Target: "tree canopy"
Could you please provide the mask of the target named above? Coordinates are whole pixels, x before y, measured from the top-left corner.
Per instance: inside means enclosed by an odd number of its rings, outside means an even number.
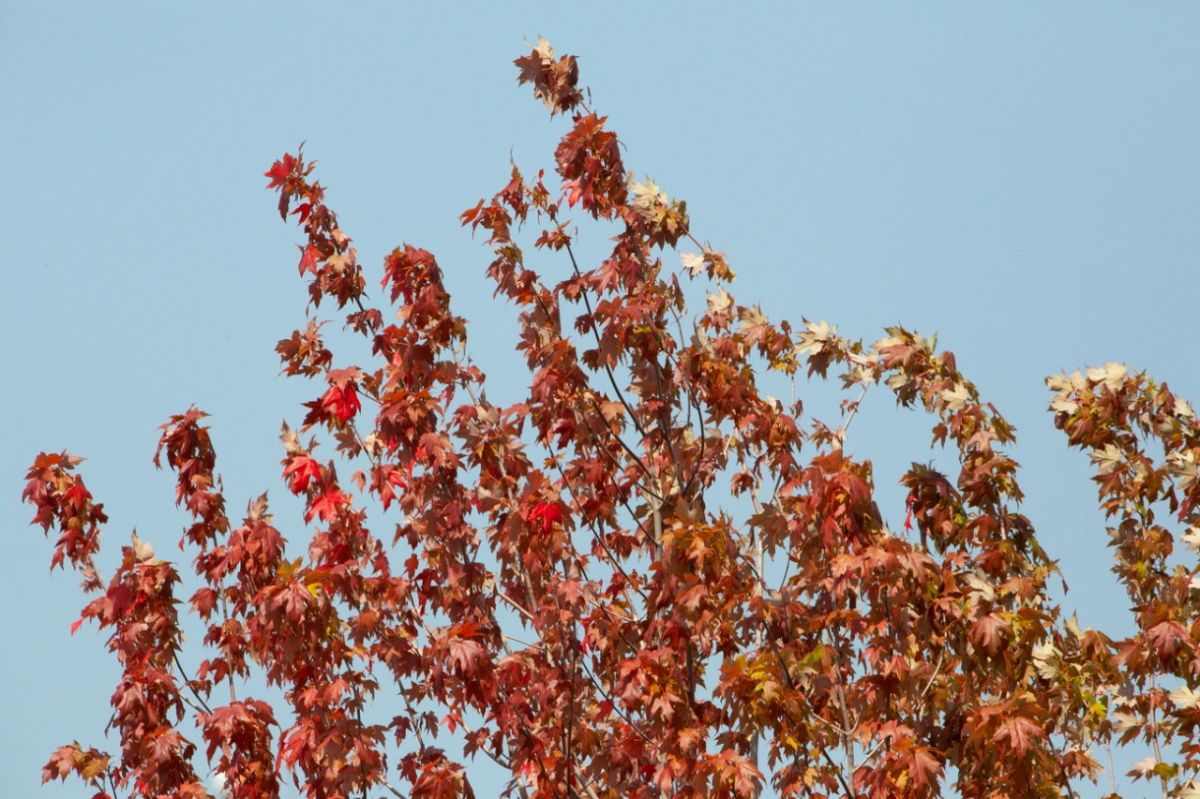
[[[687,205],[626,164],[621,143],[580,83],[577,60],[542,41],[515,61],[519,79],[565,128],[550,173],[512,168],[510,182],[460,215],[494,253],[485,275],[518,318],[518,349],[529,368],[528,394],[512,404],[493,404],[434,254],[410,243],[394,248],[372,275],[326,201],[313,161],[301,150],[283,155],[265,172],[282,218],[300,227],[298,272],[308,285],[311,314],[277,346],[284,372],[316,385],[299,421],[282,427],[282,484],[304,503],[303,521],[275,522],[265,494],[231,517],[203,411],[191,407],[164,423],[154,462],[175,473],[191,575],[134,535],[111,575],[95,565],[106,515],[69,452],[38,454],[23,493],[41,527],[57,535],[51,566],[73,566],[90,598],[79,618],[103,628],[123,673],[111,699],[118,752],[73,742],[56,750],[43,779],[78,777],[103,797],[207,797],[203,761],[235,799],[286,796],[292,783],[307,797],[473,796],[469,762],[486,757],[512,775],[505,793],[527,799],[758,796],[768,785],[781,796],[912,797],[1060,797],[1101,776],[1103,749],[1141,741],[1153,752],[1130,772],[1170,796],[1200,797],[1200,632],[1196,557],[1180,558],[1177,543],[1200,552],[1200,426],[1190,406],[1159,381],[1115,363],[1049,378],[1050,410],[1068,445],[1091,457],[1118,576],[1129,595],[1137,631],[1122,639],[1079,627],[1052,598],[1057,568],[1021,509],[1013,429],[933,339],[896,325],[874,344],[843,337],[825,321],[775,320],[731,294],[735,273],[724,254],[691,229]],[[845,447],[865,392],[883,392],[932,420],[931,439],[956,465],[945,471],[920,452],[902,478],[907,503],[894,529],[876,500],[872,463]],[[805,381],[831,383],[843,396],[837,419],[818,419],[804,407]],[[205,627],[198,669],[183,668],[182,603]],[[353,361],[337,353],[326,324],[340,322],[370,353]],[[604,257],[586,262],[576,244],[589,234],[611,243]],[[401,703],[387,719],[373,711],[385,696]],[[789,402],[769,395],[769,385],[791,386]],[[562,280],[535,268],[543,262],[563,266]],[[261,699],[263,686],[282,692],[282,704]]]

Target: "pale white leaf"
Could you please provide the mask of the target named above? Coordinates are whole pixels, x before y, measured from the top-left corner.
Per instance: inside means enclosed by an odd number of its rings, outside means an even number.
[[[978,597],[988,601],[995,601],[995,591],[993,585],[981,571],[977,570],[965,576],[964,580],[974,593],[981,595]]]
[[[970,394],[965,384],[957,383],[952,388],[943,390],[941,396],[947,408],[952,411],[956,411],[962,408],[970,399]]]
[[[1200,526],[1192,526],[1180,537],[1186,547],[1193,552],[1200,553]]]
[[[687,270],[692,277],[696,277],[704,270],[705,264],[705,259],[703,255],[697,253],[683,252],[680,255],[680,260],[685,270]]]
[[[1102,474],[1106,474],[1114,471],[1123,459],[1122,453],[1116,446],[1111,443],[1106,443],[1103,449],[1095,450],[1091,453],[1091,460]]]
[[[1200,706],[1200,693],[1191,688],[1186,685],[1181,685],[1169,693],[1169,697],[1174,705],[1179,709],[1191,709]]]
[[[548,40],[541,36],[539,36],[535,49],[543,59],[554,59],[556,54],[554,49],[548,41]]]
[[[1138,727],[1142,724],[1142,720],[1135,714],[1124,712],[1115,712],[1110,715],[1110,719],[1113,724],[1116,731],[1121,732],[1125,732]]]
[[[1126,365],[1115,362],[1110,362],[1101,367],[1094,367],[1087,369],[1087,375],[1090,380],[1096,383],[1103,383],[1113,389],[1117,388],[1123,383],[1128,371]]]
[[[718,293],[708,293],[707,297],[708,301],[708,308],[710,313],[722,313],[727,311],[732,307],[733,299],[723,288]]]
[[[1146,756],[1143,760],[1139,761],[1133,765],[1132,770],[1142,775],[1148,775],[1152,773],[1158,764],[1158,762],[1154,756]]]
[[[1031,652],[1032,658],[1038,673],[1043,679],[1052,680],[1058,673],[1058,668],[1055,662],[1060,653],[1052,643],[1044,642],[1034,646]]]
[[[140,538],[135,529],[131,535],[131,544],[135,557],[138,562],[150,565],[158,565],[163,562],[155,557],[153,547],[147,542]]]

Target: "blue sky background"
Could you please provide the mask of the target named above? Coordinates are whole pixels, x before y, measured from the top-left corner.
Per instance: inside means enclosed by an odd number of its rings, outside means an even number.
[[[306,295],[295,271],[296,229],[280,224],[261,172],[303,139],[342,222],[369,266],[403,240],[437,252],[460,313],[470,319],[475,356],[490,371],[492,399],[515,398],[527,383],[512,349],[512,310],[493,301],[483,274],[489,253],[457,225],[457,214],[505,183],[510,153],[526,171],[552,166],[552,147],[565,128],[516,84],[511,61],[539,34],[579,57],[583,79],[625,143],[625,165],[688,201],[695,233],[726,252],[739,277],[734,293],[775,317],[827,319],[848,335],[874,340],[897,321],[938,336],[962,369],[1018,428],[1027,511],[1072,588],[1065,601],[1087,626],[1128,630],[1123,592],[1113,583],[1087,462],[1051,425],[1043,376],[1115,359],[1149,371],[1192,401],[1200,400],[1196,316],[1200,243],[1200,7],[1191,4],[923,5],[856,7],[682,3],[404,5],[400,4],[44,3],[0,3],[0,343],[5,377],[0,395],[0,509],[8,554],[0,589],[0,796],[82,797],[79,784],[37,789],[40,766],[58,743],[99,741],[116,672],[93,628],[67,635],[82,603],[74,574],[46,573],[50,549],[19,502],[23,471],[39,450],[68,449],[88,457],[84,474],[111,517],[108,540],[115,550],[134,525],[166,555],[184,521],[174,509],[171,477],[150,465],[159,423],[194,403],[210,412],[231,510],[266,489],[281,498],[279,420],[297,421],[314,390],[279,377],[274,343],[303,322]],[[876,461],[881,503],[895,525],[903,516],[895,479],[911,460],[928,460],[928,422],[875,392],[851,432],[852,448]],[[280,502],[279,525],[302,540],[298,511]],[[498,789],[482,772],[480,797]]]

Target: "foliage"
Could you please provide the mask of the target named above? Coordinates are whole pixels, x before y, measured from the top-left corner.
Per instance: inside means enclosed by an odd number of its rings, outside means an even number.
[[[570,120],[554,155],[558,184],[513,169],[509,183],[462,214],[462,225],[484,233],[494,256],[485,274],[519,314],[519,343],[531,376],[527,397],[503,408],[488,401],[434,254],[406,243],[384,258],[381,286],[393,309],[369,304],[366,273],[303,153],[286,154],[266,171],[281,213],[304,231],[299,264],[314,309],[336,306],[348,330],[370,343],[370,363],[341,365],[315,318],[277,345],[285,373],[318,383],[298,431],[283,425],[283,482],[305,505],[307,556],[292,560],[263,494],[240,520],[229,517],[204,413],[192,408],[165,423],[154,462],[173,470],[199,586],[186,602],[205,626],[203,661],[193,675],[183,673],[178,571],[136,536],[106,579],[95,564],[105,515],[67,453],[38,455],[24,491],[39,525],[58,534],[51,565],[77,568],[90,599],[80,617],[105,629],[123,673],[111,700],[119,754],[70,744],[52,754],[43,778],[79,777],[102,797],[206,797],[197,748],[234,798],[276,797],[290,780],[308,797],[473,796],[464,760],[489,757],[512,775],[506,792],[524,797],[756,796],[768,780],[782,796],[928,797],[952,786],[962,797],[1064,796],[1073,782],[1099,776],[1096,748],[1143,739],[1156,753],[1132,772],[1175,795],[1199,795],[1191,780],[1200,764],[1200,649],[1195,566],[1176,565],[1164,514],[1188,527],[1182,543],[1200,551],[1200,427],[1188,405],[1148,377],[1115,365],[1049,379],[1056,424],[1092,460],[1120,577],[1131,598],[1138,631],[1119,641],[1066,620],[1049,595],[1056,569],[1021,512],[1013,429],[932,341],[898,326],[873,345],[842,338],[829,324],[774,322],[728,293],[734,275],[723,254],[692,236],[686,204],[625,170],[620,142],[579,88],[577,61],[542,42],[514,63],[552,115]],[[864,392],[875,386],[933,417],[932,441],[957,457],[957,475],[916,463],[903,475],[908,513],[901,530],[889,530],[874,499],[872,464],[843,449]],[[766,380],[826,379],[832,370],[846,394],[840,427],[829,427],[765,393]],[[610,254],[586,269],[576,258],[577,225],[590,219],[613,235]],[[536,231],[532,247],[573,270],[554,285],[527,263],[524,229]],[[688,290],[664,254],[679,247],[684,281],[709,281],[712,289],[689,323]],[[280,708],[240,694],[266,682],[287,699]],[[375,721],[371,710],[394,696],[398,714]],[[447,734],[462,742],[462,758],[443,749]],[[318,456],[317,439],[333,442],[336,458]]]

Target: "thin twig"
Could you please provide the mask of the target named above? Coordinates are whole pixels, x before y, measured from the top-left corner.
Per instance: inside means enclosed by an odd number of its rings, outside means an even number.
[[[178,656],[178,652],[172,651],[172,656],[183,680],[184,684],[207,713],[212,713],[211,709],[203,698],[195,691],[187,674]]]
[[[629,414],[631,421],[645,440],[648,436],[641,426],[634,411],[625,398],[616,381],[614,373],[601,352],[603,348],[596,325],[596,321],[588,294],[588,288],[584,286],[581,293],[590,321],[590,327],[597,345],[597,353],[612,386],[619,400]],[[568,242],[565,249],[570,259],[576,277],[582,280],[582,276],[572,249]]]

